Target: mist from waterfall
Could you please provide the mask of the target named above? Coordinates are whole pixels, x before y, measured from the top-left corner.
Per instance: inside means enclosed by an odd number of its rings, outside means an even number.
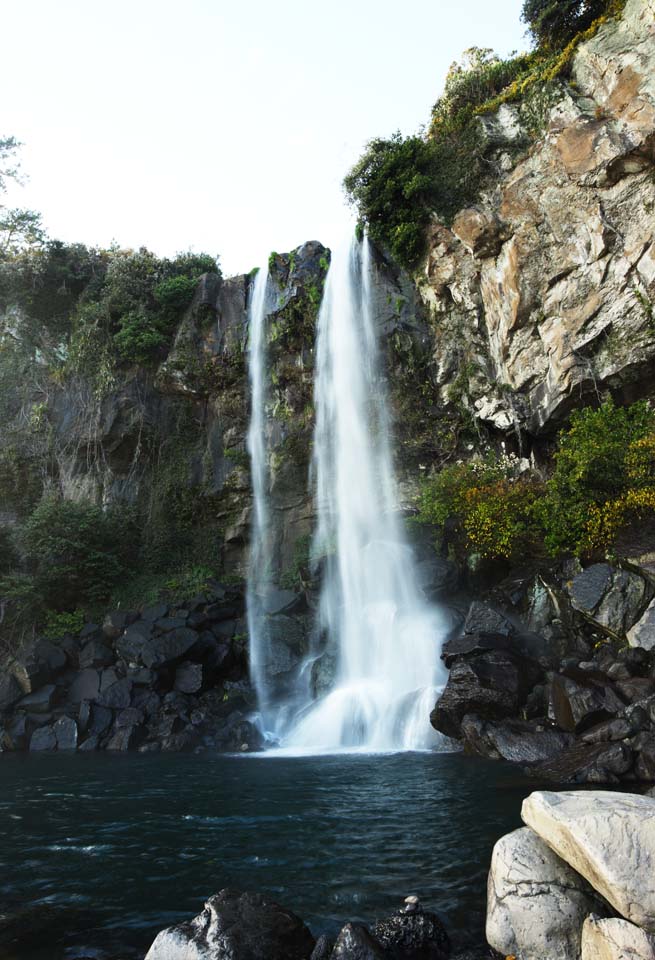
[[[268,688],[265,672],[270,641],[266,629],[266,620],[262,608],[262,599],[270,582],[271,561],[269,499],[269,475],[266,420],[267,378],[266,321],[269,304],[269,286],[268,265],[258,270],[252,288],[248,312],[249,337],[248,354],[248,367],[251,402],[251,412],[247,443],[251,466],[251,478],[253,494],[253,517],[251,525],[250,553],[246,599],[249,643],[250,677],[257,694],[260,713],[265,719],[269,705]]]
[[[353,239],[349,246],[333,253],[319,314],[316,350],[314,468],[319,521],[314,540],[314,554],[323,569],[318,625],[337,664],[334,687],[327,695],[303,708],[281,746],[304,753],[349,749],[376,750],[417,749],[435,745],[440,739],[429,723],[429,713],[446,675],[439,657],[445,627],[439,611],[426,603],[419,586],[414,558],[397,512],[384,381],[380,372],[376,329],[374,324],[371,251],[366,238],[362,244]]]

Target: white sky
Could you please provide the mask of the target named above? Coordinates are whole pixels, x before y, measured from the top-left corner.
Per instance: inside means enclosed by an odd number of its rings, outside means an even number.
[[[13,135],[23,142],[22,163],[31,180],[22,190],[11,192],[11,203],[40,210],[51,237],[100,245],[146,246],[163,256],[187,249],[218,253],[225,273],[244,272],[263,262],[271,250],[286,251],[311,238],[330,245],[343,231],[347,212],[340,181],[370,138],[399,130],[408,135],[426,123],[451,61],[470,45],[487,46],[502,54],[528,46],[520,19],[521,0],[334,0],[98,0],[1,0],[2,31],[0,135]]]

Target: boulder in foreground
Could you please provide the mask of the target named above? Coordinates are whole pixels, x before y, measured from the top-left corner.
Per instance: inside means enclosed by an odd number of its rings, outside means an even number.
[[[655,960],[655,939],[633,924],[618,918],[600,919],[592,914],[584,923],[581,944],[581,960]]]
[[[600,899],[583,879],[551,850],[548,845],[529,829],[521,828],[501,838],[494,847],[488,882],[486,936],[490,945],[504,956],[513,955],[527,960],[578,960],[582,927],[590,912],[605,912]]]
[[[534,792],[523,802],[522,817],[525,823],[535,831],[555,853],[580,874],[624,917],[651,933],[655,933],[655,800],[649,797],[605,791],[579,792]]]
[[[204,911],[190,922],[165,929],[159,933],[146,956],[146,960],[306,960],[312,953],[315,942],[313,936],[300,918],[280,905],[257,894],[239,893],[225,889],[206,901]]]

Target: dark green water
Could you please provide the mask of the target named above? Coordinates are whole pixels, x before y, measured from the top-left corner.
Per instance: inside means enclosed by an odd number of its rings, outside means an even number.
[[[411,892],[442,916],[457,945],[468,946],[482,937],[486,877],[492,845],[500,835],[520,825],[520,804],[530,787],[509,767],[456,755],[404,754],[396,755],[274,759],[172,755],[6,756],[0,757],[0,907],[36,901],[73,909],[63,951],[52,946],[38,957],[85,956],[97,947],[100,955],[142,956],[160,928],[198,913],[205,898],[225,886],[267,893],[302,916],[315,934],[335,931],[347,920],[372,921],[398,905]]]

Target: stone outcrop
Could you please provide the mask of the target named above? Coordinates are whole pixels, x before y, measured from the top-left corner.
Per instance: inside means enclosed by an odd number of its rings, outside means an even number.
[[[241,894],[225,889],[207,901],[202,913],[188,923],[166,929],[159,933],[146,956],[146,960],[306,960],[312,952],[315,942],[310,932],[299,917],[276,903],[256,894]]]
[[[633,924],[618,918],[601,919],[591,914],[584,923],[581,941],[581,960],[655,960],[655,939]]]
[[[87,623],[78,636],[64,635],[57,641],[36,641],[26,646],[7,662],[4,687],[9,693],[0,707],[0,751],[131,751],[198,751],[206,749],[244,752],[261,748],[262,736],[248,718],[255,702],[248,678],[248,656],[242,587],[208,583],[203,593],[177,605],[161,603],[137,612],[114,611],[107,614],[102,625]],[[295,612],[269,615],[270,625],[282,633],[293,630],[297,656],[287,671],[298,670],[307,647],[311,617],[302,594],[287,593]]]
[[[523,804],[522,817],[531,829],[567,863],[590,883],[622,916],[650,933],[655,933],[655,802],[648,797],[599,791],[590,792],[534,793]]]
[[[531,775],[557,783],[617,783],[622,780],[655,780],[655,651],[628,645],[628,634],[646,615],[653,588],[651,573],[633,562],[628,569],[604,563],[592,565],[571,578],[566,573],[542,570],[530,576],[512,575],[492,588],[487,599],[473,601],[462,628],[444,643],[442,655],[451,675],[430,717],[435,729],[460,742],[468,753],[521,764]]]
[[[505,433],[519,428],[535,436],[552,431],[573,406],[605,386],[620,396],[650,395],[655,357],[652,311],[655,294],[655,185],[652,177],[655,139],[655,37],[653,0],[629,0],[620,21],[605,24],[593,38],[580,46],[573,59],[572,85],[562,88],[561,99],[552,107],[544,137],[508,171],[476,207],[460,212],[450,229],[436,222],[432,228],[422,293],[436,323],[435,358],[441,401],[449,405],[464,402],[475,419]],[[457,380],[466,388],[455,398],[451,385]]]
[[[586,917],[592,912],[602,910],[601,902],[588,883],[551,850],[548,845],[529,829],[523,828],[501,838],[494,847],[488,881],[486,936],[489,944],[503,955],[515,955],[524,960],[568,960],[579,955],[580,938]]]

